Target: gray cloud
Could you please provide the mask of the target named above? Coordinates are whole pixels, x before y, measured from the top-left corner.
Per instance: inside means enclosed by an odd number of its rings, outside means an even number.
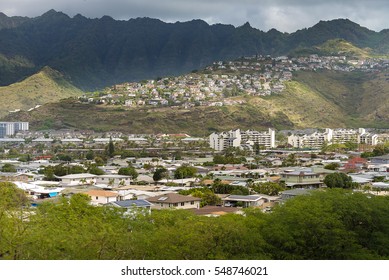
[[[79,13],[89,18],[97,18],[108,15],[116,19],[121,19],[125,20],[138,17],[148,17],[157,18],[167,22],[184,21],[195,19],[202,19],[211,24],[218,23],[231,24],[238,26],[248,21],[252,26],[265,31],[274,28],[284,32],[293,32],[299,29],[312,26],[320,20],[328,20],[340,18],[347,18],[370,29],[378,31],[389,27],[386,20],[389,9],[389,2],[382,0],[330,0],[324,1],[308,0],[197,0],[86,0],[0,0],[0,11],[10,16],[17,15],[34,17],[42,14],[51,8],[73,16]]]

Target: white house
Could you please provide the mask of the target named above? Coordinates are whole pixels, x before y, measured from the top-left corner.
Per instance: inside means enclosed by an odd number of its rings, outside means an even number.
[[[117,192],[101,190],[91,190],[85,193],[86,194],[91,198],[91,204],[94,205],[99,205],[106,204],[108,203],[117,201],[119,196]]]
[[[59,177],[58,178],[62,180],[63,185],[74,185],[91,184],[95,184],[96,182],[97,175],[95,175],[87,173],[81,173],[79,174],[71,174]]]
[[[112,186],[121,186],[130,185],[131,181],[131,177],[132,176],[110,174],[112,175],[102,175],[96,176],[96,184],[104,184]]]

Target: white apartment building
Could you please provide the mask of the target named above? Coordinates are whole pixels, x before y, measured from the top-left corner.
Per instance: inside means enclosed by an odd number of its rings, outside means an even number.
[[[243,131],[239,130],[241,129],[231,130],[227,132],[216,133],[212,133],[209,138],[210,147],[218,151],[222,151],[230,147],[241,147],[241,145],[247,145],[252,146],[257,143],[259,146],[263,146],[267,148],[275,148],[275,130],[270,128],[267,132],[260,132],[252,130]]]
[[[294,135],[294,134],[288,137],[288,144],[296,148],[310,148],[321,149],[325,143],[331,142],[330,141],[330,132],[329,134],[328,131],[323,133],[317,132],[307,135],[308,134],[300,135]]]
[[[210,135],[209,138],[210,147],[218,151],[222,151],[228,148],[229,147],[240,147],[241,141],[241,136],[240,129],[236,129],[238,130],[231,130],[227,132],[215,133],[215,132]]]
[[[370,133],[366,132],[363,133],[359,135],[358,136],[358,144],[365,144],[374,146],[378,144],[379,142],[379,138],[377,134]]]
[[[16,134],[19,131],[28,131],[29,129],[29,123],[27,122],[0,122],[0,138],[4,138],[8,136],[12,136]]]
[[[317,132],[307,135],[308,134],[298,135],[294,134],[288,137],[288,144],[296,148],[321,148],[325,144],[343,144],[347,142],[352,142],[360,144],[377,145],[379,142],[379,135],[366,132],[366,129],[362,128],[356,129],[334,129],[326,128],[325,132],[321,133]]]
[[[346,129],[342,128],[336,129],[331,129],[327,128],[326,131],[328,133],[332,143],[337,144],[343,144],[347,142],[352,142],[356,143],[358,140],[358,135],[366,132],[364,128],[354,129]]]

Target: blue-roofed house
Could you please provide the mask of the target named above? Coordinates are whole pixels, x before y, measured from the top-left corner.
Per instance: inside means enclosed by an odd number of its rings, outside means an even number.
[[[246,208],[247,207],[257,207],[261,206],[264,202],[264,200],[262,196],[258,195],[229,195],[229,196],[222,199],[223,201],[224,206],[236,206],[240,205]]]
[[[131,215],[135,213],[139,213],[140,212],[146,214],[150,214],[151,212],[151,206],[154,205],[146,200],[123,200],[121,201],[117,201],[111,202],[108,204],[118,207],[126,209],[125,213]]]

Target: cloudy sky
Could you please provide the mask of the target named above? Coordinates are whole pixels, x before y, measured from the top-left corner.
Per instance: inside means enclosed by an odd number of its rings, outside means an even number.
[[[0,0],[0,11],[9,16],[19,15],[33,17],[38,16],[51,9],[64,12],[71,17],[79,13],[90,18],[99,18],[107,14],[116,19],[126,20],[138,17],[148,17],[157,18],[167,22],[186,21],[193,19],[202,19],[211,24],[217,23],[232,24],[237,27],[248,21],[254,27],[264,31],[275,28],[283,32],[293,32],[299,29],[312,26],[320,20],[328,20],[342,18],[347,18],[363,26],[376,31],[389,28],[389,2],[384,0],[252,0]]]

